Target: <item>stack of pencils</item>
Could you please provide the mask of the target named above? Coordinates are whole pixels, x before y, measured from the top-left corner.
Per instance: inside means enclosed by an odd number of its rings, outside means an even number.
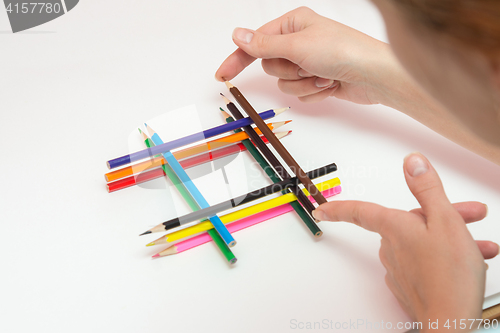
[[[225,104],[232,117],[221,108],[226,124],[165,143],[151,127],[145,124],[146,131],[138,130],[147,149],[107,161],[107,165],[109,169],[121,168],[105,174],[108,192],[112,192],[165,176],[171,181],[193,212],[161,223],[140,235],[144,235],[159,232],[167,233],[146,246],[166,245],[165,249],[152,256],[157,258],[182,252],[213,240],[230,265],[238,261],[231,248],[237,244],[232,234],[237,231],[294,210],[316,238],[323,235],[312,215],[315,201],[320,204],[326,202],[325,198],[340,193],[341,189],[339,178],[333,178],[314,185],[311,180],[327,175],[337,170],[337,166],[333,163],[305,173],[279,140],[289,135],[292,131],[278,132],[272,131],[292,121],[264,123],[265,119],[273,118],[289,108],[285,108],[257,113],[237,88],[227,81],[227,87],[238,103],[250,117],[245,117],[230,100],[221,94]],[[187,173],[186,169],[247,150],[270,179],[273,184],[217,204],[210,206]],[[290,173],[267,145],[272,146],[288,166]],[[187,148],[179,148],[202,140],[203,143]],[[268,195],[281,194],[269,199]],[[219,215],[228,210],[232,212]]]

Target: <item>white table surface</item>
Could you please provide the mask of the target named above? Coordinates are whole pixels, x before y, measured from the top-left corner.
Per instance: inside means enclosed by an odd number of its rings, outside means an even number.
[[[2,256],[2,273],[0,277],[0,332],[144,332],[161,330],[171,332],[283,332],[307,330],[292,327],[294,323],[319,322],[396,323],[409,321],[384,282],[385,270],[378,260],[379,236],[346,223],[320,223],[324,235],[321,240],[314,240],[295,214],[288,214],[234,234],[239,244],[233,249],[239,260],[235,267],[228,267],[213,243],[177,255],[152,261],[149,257],[161,248],[143,246],[160,235],[137,237],[140,233],[183,210],[164,178],[150,184],[108,194],[104,186],[105,161],[142,148],[136,128],[148,121],[166,139],[222,123],[217,107],[224,106],[218,94],[227,88],[213,79],[216,68],[235,47],[230,38],[233,28],[239,26],[255,28],[302,4],[375,37],[386,41],[382,20],[374,7],[365,0],[295,1],[82,1],[65,16],[22,33],[11,34],[6,12],[0,9],[0,135],[2,147],[0,210],[0,252]],[[336,161],[344,192],[333,199],[363,200],[401,209],[413,209],[418,204],[405,185],[402,169],[403,156],[418,150],[428,157],[440,174],[451,202],[475,200],[489,204],[489,216],[482,222],[469,226],[476,239],[490,239],[500,243],[500,167],[439,136],[408,117],[384,106],[362,106],[332,99],[316,104],[304,104],[279,92],[274,79],[265,75],[257,61],[233,81],[259,111],[287,106],[293,107],[275,120],[294,119],[285,129],[295,130],[282,142],[306,170]],[[252,161],[242,153],[227,166],[232,195],[246,190],[237,186],[238,172]],[[500,259],[489,260],[486,296],[500,292]],[[220,171],[195,179],[204,193],[221,180]],[[177,109],[194,104],[197,110],[189,127]],[[222,184],[221,192],[206,194],[212,204],[229,193]],[[360,323],[356,332],[373,331]],[[487,305],[499,302],[492,297]]]

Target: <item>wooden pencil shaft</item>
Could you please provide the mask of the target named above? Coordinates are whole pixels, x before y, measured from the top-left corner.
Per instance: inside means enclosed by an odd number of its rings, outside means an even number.
[[[243,129],[249,136],[257,147],[282,179],[291,178],[291,177],[278,159],[274,155],[268,147],[264,143],[251,126],[244,126]],[[312,212],[315,208],[314,206],[297,186],[291,188],[291,190],[297,197],[307,211],[312,217]],[[227,105],[228,110],[230,111],[234,118],[238,120],[244,118],[244,117],[235,105],[231,101]]]
[[[295,174],[305,186],[309,192],[319,205],[327,202],[323,195],[319,192],[310,179],[306,175],[305,173],[291,155],[282,144],[267,127],[263,120],[254,109],[237,88],[233,86],[229,89],[232,94],[240,105],[250,117],[261,131],[268,139],[271,144],[285,161]]]
[[[215,136],[235,129],[247,125],[251,125],[254,121],[250,118],[246,118],[232,124],[225,124],[197,133],[165,143],[155,146],[150,149],[146,149],[116,158],[108,161],[107,164],[108,168],[112,169],[139,160],[183,146]],[[284,110],[269,110],[261,113],[261,118],[266,119],[271,118],[280,113]]]
[[[179,192],[193,211],[196,211],[200,209],[200,207],[196,202],[174,171],[168,164],[164,164],[162,167],[164,171],[168,176]],[[210,229],[208,233],[216,245],[225,257],[229,263],[234,264],[237,260],[235,256],[231,250],[227,245],[222,239],[218,232],[214,229]],[[145,145],[149,148],[155,146],[154,142],[148,137],[147,137],[145,133],[141,132],[144,139]]]
[[[147,231],[152,232],[160,232],[165,230],[164,226],[161,222],[160,224],[156,226],[149,230]],[[219,158],[230,155],[228,153],[233,153],[235,152],[230,152],[222,154],[220,156],[215,154],[220,150],[216,150],[210,157],[210,160],[218,158]],[[242,143],[238,143],[236,147],[237,149],[238,147],[238,152],[242,152],[246,149],[244,145]],[[277,133],[277,137],[281,138],[287,135],[290,132],[279,132],[281,133]],[[186,161],[187,162],[192,159],[198,159],[198,157],[204,157],[202,156],[196,156],[184,161]],[[185,165],[195,165],[201,164],[195,162],[194,163],[188,162],[190,163]],[[267,138],[263,137],[264,141],[265,139],[266,144],[268,144]],[[163,169],[159,169],[162,171],[161,175],[164,175]],[[231,147],[226,147],[222,149],[224,150],[229,148]],[[186,166],[181,163],[181,164],[184,168]],[[132,186],[133,184],[132,185],[128,185],[128,186]],[[144,233],[145,234],[149,232]],[[204,160],[203,163],[205,162]]]
[[[243,140],[242,143],[259,164],[269,177],[273,183],[281,181],[279,177],[274,170],[268,163],[255,147],[249,140]],[[316,222],[305,210],[298,201],[294,201],[290,203],[290,204],[294,210],[299,216],[307,227],[315,237],[320,237],[323,233]],[[226,122],[231,122],[235,120],[228,115],[227,114]],[[285,194],[289,192],[289,190],[286,190],[282,193]],[[235,132],[242,130],[235,130]]]
[[[498,304],[496,305],[491,307],[483,310],[482,317],[482,319],[486,319],[490,320],[497,319],[500,321],[500,304]]]
[[[214,151],[231,145],[248,138],[247,133],[241,133],[237,134],[231,134],[215,140],[188,148],[176,151],[172,153],[180,163],[187,158],[204,153],[208,151]],[[154,167],[158,167],[165,163],[162,156],[154,158],[152,160],[148,160],[113,171],[105,174],[105,178],[108,183],[131,175],[140,173],[146,170]],[[286,123],[285,120],[281,122],[267,123],[268,127],[274,130],[280,127]],[[257,129],[260,136],[261,134],[260,130]]]
[[[299,180],[296,176],[273,184],[248,193],[226,201],[209,207],[210,208],[201,209],[180,217],[163,222],[166,231],[187,223],[214,215],[225,210],[233,208],[281,191],[285,191],[293,186],[298,186]],[[334,162],[332,164],[313,170],[308,173],[309,177],[314,179],[338,170]]]
[[[166,152],[162,153],[165,159],[172,169],[182,182],[193,198],[201,208],[211,207],[177,160],[170,151]],[[224,224],[222,223],[217,215],[213,215],[208,218],[224,241],[229,247],[236,245],[236,242],[234,238],[229,232]],[[157,133],[149,127],[146,126],[151,133],[151,139],[157,146],[163,144],[163,142]]]

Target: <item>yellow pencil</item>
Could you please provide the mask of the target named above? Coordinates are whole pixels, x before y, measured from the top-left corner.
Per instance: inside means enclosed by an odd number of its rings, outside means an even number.
[[[292,193],[288,193],[278,197],[259,203],[225,215],[219,217],[224,224],[227,224],[254,214],[297,200],[296,196]],[[166,235],[146,245],[148,246],[171,243],[180,239],[187,237],[206,231],[213,228],[212,224],[209,222],[202,222],[195,225]],[[336,186],[340,185],[340,181],[337,177],[318,184],[316,186],[320,191],[324,191]],[[305,188],[303,190],[305,194],[310,195]]]

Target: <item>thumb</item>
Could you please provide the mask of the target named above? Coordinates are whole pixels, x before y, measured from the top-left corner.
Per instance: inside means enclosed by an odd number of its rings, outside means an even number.
[[[407,184],[412,193],[421,205],[423,213],[428,217],[433,214],[438,215],[444,212],[448,212],[448,208],[456,213],[446,195],[440,179],[436,171],[425,157],[419,153],[412,153],[405,157],[404,164],[404,172]]]
[[[233,32],[232,38],[234,42],[238,47],[251,56],[257,58],[269,59],[270,58],[284,58],[293,61],[293,49],[291,46],[292,41],[289,34],[281,35],[268,35],[261,32],[242,28],[236,28]]]

